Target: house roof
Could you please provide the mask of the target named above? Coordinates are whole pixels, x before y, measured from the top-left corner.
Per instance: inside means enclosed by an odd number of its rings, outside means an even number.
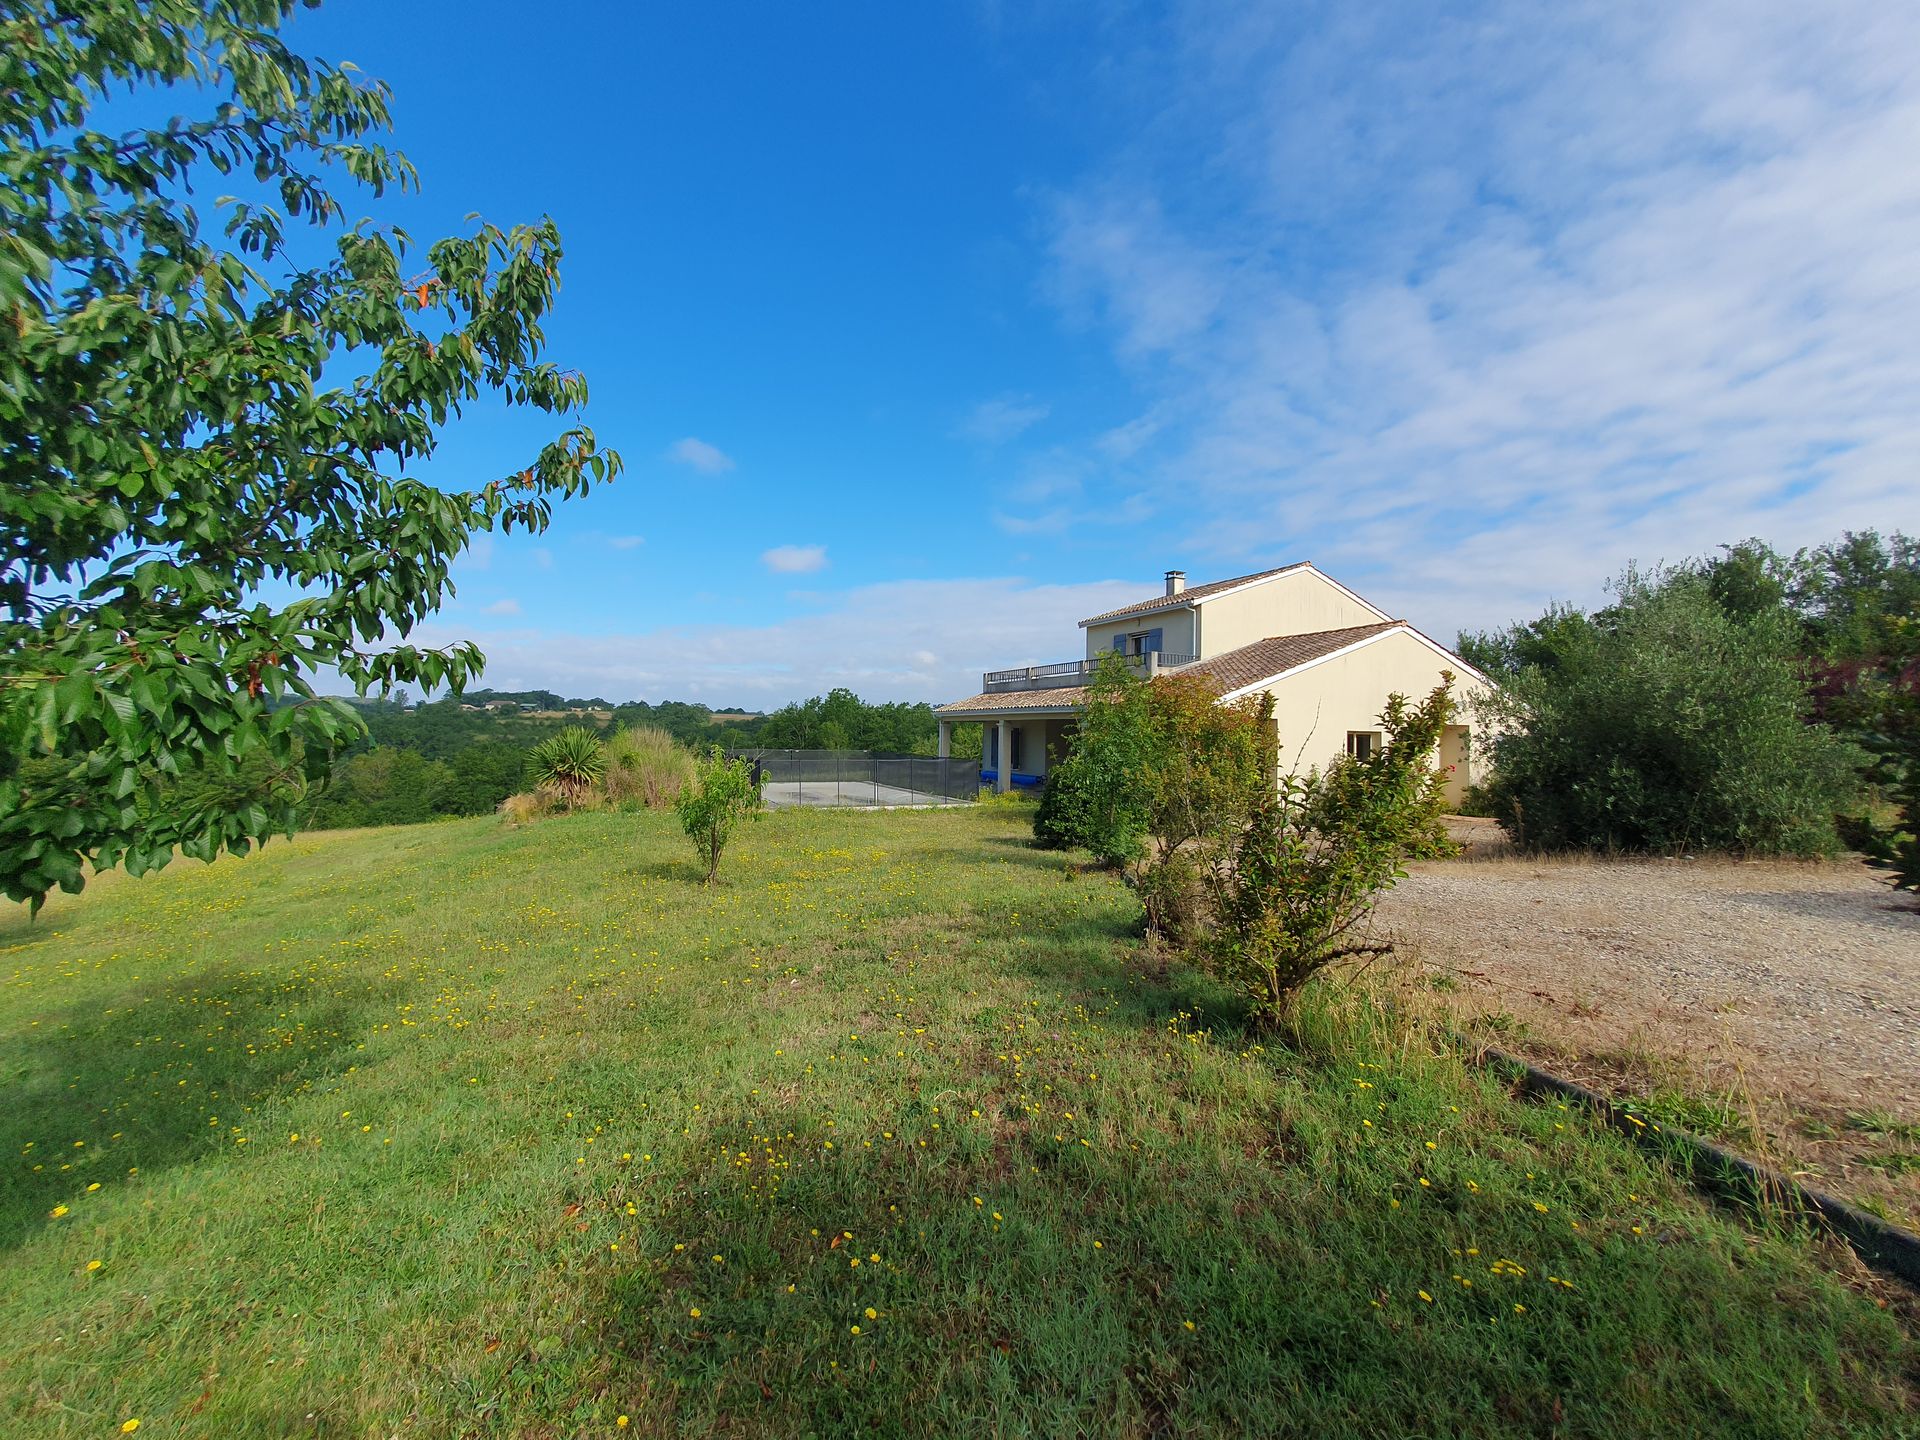
[[[1238,649],[1163,673],[1202,678],[1224,695],[1262,684],[1299,667],[1395,629],[1412,630],[1405,621],[1391,620],[1374,624],[1263,639]],[[936,714],[951,715],[1041,710],[1072,710],[1084,706],[1087,687],[1081,684],[1053,688],[983,693],[938,708]]]
[[[1087,686],[1072,685],[1055,688],[983,693],[939,707],[934,712],[941,715],[962,714],[969,712],[993,712],[1037,710],[1076,710],[1084,706]]]
[[[1224,694],[1260,684],[1310,662],[1321,659],[1354,644],[1393,629],[1407,626],[1405,621],[1391,620],[1373,624],[1264,639],[1174,671],[1181,676],[1198,676],[1212,682]]]
[[[1266,571],[1186,588],[1174,595],[1160,595],[1079,621],[1082,627],[1128,617],[1188,606],[1241,586],[1260,582],[1294,570],[1310,568],[1310,562],[1303,561]]]

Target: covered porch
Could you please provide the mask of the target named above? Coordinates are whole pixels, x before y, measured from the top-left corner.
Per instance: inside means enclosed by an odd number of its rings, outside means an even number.
[[[950,756],[954,726],[975,723],[983,726],[981,779],[999,794],[1015,789],[1036,790],[1043,785],[1049,769],[1064,757],[1076,726],[1080,707],[1057,692],[1029,692],[990,698],[1004,702],[984,709],[967,700],[938,710],[938,755]]]

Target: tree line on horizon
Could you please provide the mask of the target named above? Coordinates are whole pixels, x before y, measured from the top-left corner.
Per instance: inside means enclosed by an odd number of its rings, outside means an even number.
[[[774,749],[844,749],[929,756],[936,754],[938,720],[926,702],[869,702],[842,688],[759,715],[739,709],[714,710],[688,701],[609,703],[569,700],[549,691],[481,691],[411,706],[400,698],[354,701],[365,733],[335,765],[329,781],[311,791],[300,810],[304,829],[400,824],[489,813],[529,786],[529,760],[540,743],[571,727],[584,727],[604,740],[637,728],[663,731],[688,751]],[[587,714],[533,714],[470,708],[493,700],[535,704],[552,713],[579,709]],[[959,727],[954,748],[962,758],[977,758],[981,742],[978,727]]]

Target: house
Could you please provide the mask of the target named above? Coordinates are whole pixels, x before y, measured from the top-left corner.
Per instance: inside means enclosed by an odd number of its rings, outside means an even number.
[[[1070,742],[1094,668],[1107,652],[1120,652],[1138,675],[1176,674],[1205,678],[1227,702],[1266,693],[1273,695],[1283,766],[1303,771],[1345,753],[1365,754],[1384,741],[1378,718],[1393,692],[1420,699],[1450,671],[1459,722],[1446,728],[1437,762],[1448,768],[1447,798],[1457,805],[1469,784],[1482,777],[1470,741],[1470,699],[1493,688],[1486,676],[1406,622],[1386,613],[1305,561],[1190,588],[1183,571],[1167,571],[1163,593],[1081,621],[1086,653],[1078,660],[986,672],[980,694],[937,708],[941,755],[949,755],[953,725],[983,724],[983,776],[999,790],[1040,783]]]

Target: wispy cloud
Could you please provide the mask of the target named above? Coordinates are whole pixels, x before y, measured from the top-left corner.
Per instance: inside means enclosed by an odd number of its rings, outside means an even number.
[[[821,545],[781,545],[764,551],[760,559],[769,571],[781,574],[802,574],[818,572],[828,564],[826,549]]]
[[[522,606],[518,600],[508,597],[493,602],[483,607],[483,613],[490,616],[516,616],[522,613]]]
[[[1032,397],[1007,395],[988,400],[976,405],[959,427],[957,433],[963,437],[985,445],[999,445],[1015,439],[1046,418],[1051,412],[1047,404],[1034,401]]]
[[[1126,463],[1122,485],[1164,495],[1159,518],[1221,567],[1309,555],[1382,602],[1442,628],[1529,612],[1550,594],[1587,594],[1628,556],[1673,558],[1756,533],[1794,545],[1852,526],[1920,524],[1920,281],[1920,166],[1920,8],[1861,2],[1817,7],[1745,0],[1675,7],[1486,5],[1462,16],[1425,9],[1187,6],[1140,52],[1115,57],[1124,105],[1147,108],[1131,145],[1049,201],[1050,293],[1068,317],[1101,333],[1146,400],[1141,419],[1082,442],[1088,454]],[[1098,513],[1112,497],[1091,480],[1081,508]]]
[[[645,537],[637,534],[609,536],[608,541],[609,545],[615,550],[626,551],[637,548],[645,544]]]
[[[666,456],[670,461],[686,466],[704,474],[716,475],[735,469],[735,461],[720,448],[703,440],[689,436],[678,440],[668,447]]]

